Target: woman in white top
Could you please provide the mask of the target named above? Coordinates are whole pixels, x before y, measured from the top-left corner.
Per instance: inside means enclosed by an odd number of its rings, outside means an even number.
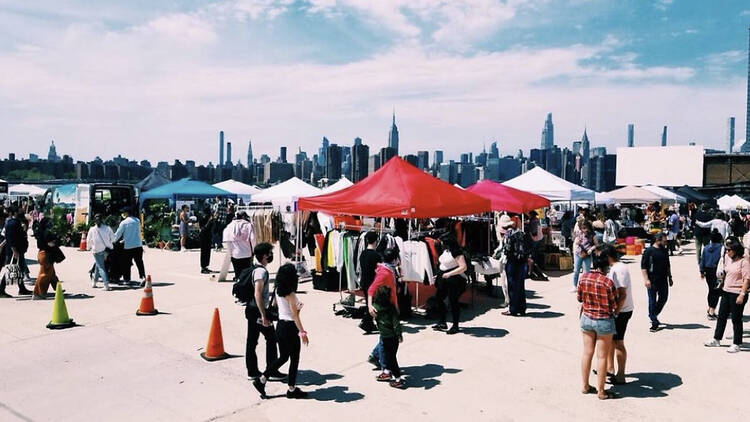
[[[101,276],[105,290],[110,291],[109,282],[105,264],[105,260],[109,251],[113,250],[113,245],[114,233],[110,227],[102,222],[102,216],[98,213],[94,218],[95,224],[89,230],[87,236],[87,248],[92,251],[95,261],[95,269],[91,275],[92,281],[92,288],[96,288],[100,276]]]
[[[608,373],[611,374],[610,382],[615,385],[625,384],[625,369],[627,358],[627,351],[624,344],[624,338],[628,323],[632,315],[634,307],[633,302],[632,286],[629,271],[627,265],[619,261],[619,256],[614,246],[609,244],[604,246],[602,253],[606,254],[610,265],[610,269],[607,275],[613,282],[617,290],[617,303],[615,313],[615,326],[616,332],[613,337],[613,346],[610,350],[610,355],[608,358]],[[617,363],[617,372],[615,372],[615,358]]]
[[[467,262],[460,247],[454,237],[445,237],[440,240],[445,250],[439,258],[439,273],[436,280],[437,287],[436,298],[437,302],[439,319],[438,324],[434,325],[432,329],[439,330],[447,330],[446,320],[447,310],[445,306],[445,299],[448,298],[450,303],[453,325],[446,333],[450,335],[455,334],[459,332],[460,309],[459,302],[459,298],[466,288],[468,279],[466,274],[467,268]]]
[[[279,318],[276,328],[276,332],[279,349],[279,357],[266,369],[265,373],[253,381],[254,387],[261,393],[261,397],[265,398],[265,385],[269,375],[278,373],[280,367],[289,360],[288,385],[286,397],[292,399],[306,398],[307,393],[300,390],[296,385],[296,381],[300,356],[301,344],[309,345],[308,336],[301,323],[300,315],[303,305],[297,298],[296,293],[298,278],[296,267],[292,264],[284,264],[278,271],[275,282],[275,299],[278,306]]]

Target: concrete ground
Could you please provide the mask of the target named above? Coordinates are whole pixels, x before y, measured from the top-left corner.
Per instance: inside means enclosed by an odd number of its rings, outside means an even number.
[[[705,320],[705,284],[697,275],[695,256],[688,245],[688,255],[673,258],[675,286],[661,319],[667,328],[655,334],[648,331],[646,295],[636,263],[630,265],[635,287],[635,313],[625,338],[629,350],[628,385],[614,388],[622,398],[604,402],[580,393],[581,335],[578,328],[578,309],[569,274],[543,282],[527,281],[530,314],[523,318],[503,317],[495,299],[478,297],[475,306],[464,310],[463,334],[452,336],[430,330],[428,322],[417,316],[408,326],[398,358],[408,378],[409,388],[403,392],[374,381],[376,374],[365,360],[378,337],[362,335],[356,321],[333,315],[332,307],[339,294],[314,291],[310,283],[301,284],[302,316],[311,344],[302,350],[300,384],[311,398],[294,402],[282,397],[262,401],[245,377],[244,352],[246,325],[242,308],[234,304],[230,283],[218,284],[199,274],[198,252],[180,253],[149,250],[144,255],[148,273],[153,274],[155,303],[162,315],[147,317],[135,316],[142,290],[130,289],[107,292],[91,288],[86,272],[92,261],[91,254],[65,249],[68,258],[57,269],[67,291],[67,310],[80,326],[62,331],[46,330],[53,301],[0,300],[0,421],[79,421],[84,420],[133,421],[400,420],[584,420],[731,420],[747,411],[750,353],[727,354],[724,349],[707,349],[701,344],[712,336],[713,322]],[[213,308],[220,308],[225,349],[236,358],[210,363],[198,356],[205,346]],[[274,382],[268,386],[270,395],[282,395],[286,386]],[[213,254],[212,268],[218,268],[221,254]]]

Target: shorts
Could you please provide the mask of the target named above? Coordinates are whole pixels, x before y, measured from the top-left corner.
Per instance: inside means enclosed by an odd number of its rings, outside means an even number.
[[[594,332],[598,335],[602,336],[615,334],[615,322],[614,318],[594,319],[590,318],[584,314],[581,315],[580,324],[582,331],[590,332]]]
[[[622,312],[617,315],[615,319],[615,326],[616,332],[613,337],[613,340],[620,341],[624,340],[624,338],[627,327],[629,321],[632,316],[632,310],[627,312]]]
[[[186,223],[182,222],[180,222],[179,227],[179,232],[180,236],[188,236],[188,227]]]

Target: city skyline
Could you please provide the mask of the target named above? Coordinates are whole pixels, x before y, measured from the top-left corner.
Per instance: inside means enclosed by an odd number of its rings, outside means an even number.
[[[669,126],[670,146],[694,142],[716,150],[725,148],[727,118],[745,116],[749,8],[739,1],[728,1],[719,9],[697,1],[661,1],[645,6],[632,3],[456,1],[453,9],[440,2],[421,9],[402,0],[363,6],[355,2],[269,1],[217,1],[198,6],[155,5],[132,7],[104,1],[96,11],[79,1],[71,1],[62,11],[54,2],[8,3],[0,7],[4,39],[0,44],[1,139],[20,157],[43,153],[53,138],[61,150],[81,160],[122,155],[154,161],[216,156],[216,131],[225,130],[226,141],[241,145],[251,138],[258,154],[276,155],[278,144],[313,152],[323,136],[339,145],[352,145],[355,136],[375,150],[388,145],[388,124],[394,107],[399,111],[400,155],[441,148],[448,159],[496,140],[502,155],[539,146],[540,123],[548,112],[554,114],[554,143],[568,146],[585,128],[598,145],[613,148],[627,145],[626,126],[632,122],[638,129],[636,146],[659,145],[661,128]],[[736,122],[735,145],[743,144],[747,122]],[[325,25],[321,33],[300,29],[300,22]],[[544,35],[549,25],[563,29],[554,39]],[[311,40],[306,48],[295,47],[302,37]],[[362,30],[354,38],[351,24]]]

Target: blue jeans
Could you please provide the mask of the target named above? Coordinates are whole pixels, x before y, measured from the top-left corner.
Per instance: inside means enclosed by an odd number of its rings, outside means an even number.
[[[667,302],[669,289],[668,282],[666,281],[651,282],[651,288],[647,289],[649,305],[648,306],[649,317],[653,325],[658,325],[659,323],[658,317]]]
[[[590,272],[591,264],[591,259],[590,255],[585,258],[580,257],[576,254],[574,254],[573,284],[576,289],[578,284],[580,270],[583,266],[583,272],[586,273]]]
[[[528,267],[526,263],[507,262],[505,270],[508,284],[509,302],[509,312],[514,315],[521,315],[525,314],[527,305],[526,303],[525,290],[525,279],[528,272]]]
[[[100,252],[98,253],[94,253],[94,257],[96,265],[96,269],[94,272],[94,281],[99,281],[100,275],[105,287],[108,286],[108,279],[104,263],[105,257],[106,252]]]
[[[381,339],[379,339],[379,340],[375,347],[371,352],[371,356],[377,357],[381,368],[386,368],[386,363],[385,354],[383,348],[383,344]]]

